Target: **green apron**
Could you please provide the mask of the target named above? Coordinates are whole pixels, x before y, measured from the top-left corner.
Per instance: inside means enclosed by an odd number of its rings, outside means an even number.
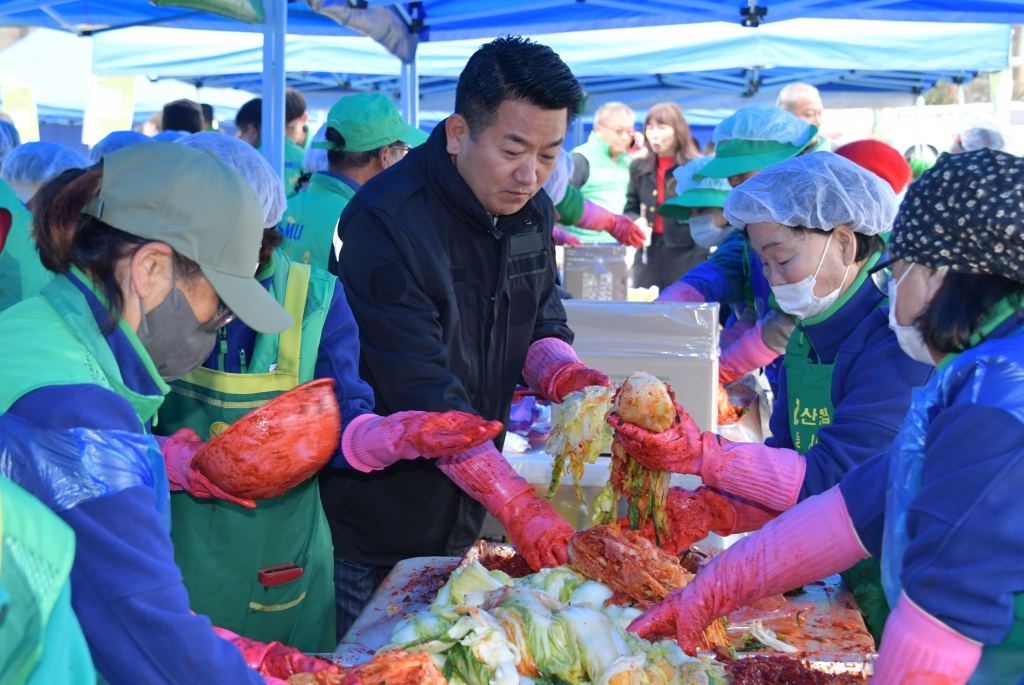
[[[12,222],[8,236],[0,254],[0,312],[25,299],[38,295],[42,289],[55,275],[42,266],[32,233],[32,214],[21,202],[7,183],[0,179],[0,207],[9,211],[12,217]]]
[[[185,492],[171,493],[172,539],[192,609],[209,617],[214,624],[252,639],[267,642],[276,640],[306,652],[332,651],[336,646],[332,543],[315,476],[279,497],[258,501],[255,510],[220,500],[195,498]],[[207,441],[244,415],[284,392],[312,379],[322,330],[336,280],[325,272],[289,262],[285,254],[277,250],[269,268],[274,270],[271,292],[293,317],[296,323],[281,335],[257,335],[253,358],[239,375],[201,367],[173,384],[160,413],[159,431],[167,435],[187,426]],[[291,574],[279,574],[273,579],[261,576],[261,570],[288,564],[303,569],[302,576],[280,583]]]
[[[846,293],[824,313],[806,321],[798,321],[798,327],[789,339],[784,360],[787,380],[788,418],[794,448],[801,456],[818,443],[818,432],[821,427],[832,423],[835,410],[831,394],[834,364],[821,364],[812,360],[813,347],[803,330],[804,326],[821,323],[840,310],[867,279],[869,271],[880,257],[876,254],[868,261]],[[881,568],[878,560],[870,558],[860,562],[842,574],[864,616],[865,622],[877,645],[880,641],[885,622],[890,611],[881,583]],[[883,299],[881,305],[888,301]]]

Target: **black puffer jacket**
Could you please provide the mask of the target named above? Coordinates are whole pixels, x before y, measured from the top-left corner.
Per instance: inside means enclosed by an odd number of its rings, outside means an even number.
[[[657,207],[662,203],[676,196],[676,181],[673,173],[676,167],[671,167],[665,172],[664,187],[664,197],[657,198],[657,189],[656,164],[650,159],[641,158],[633,161],[630,168],[630,182],[627,189],[626,202],[623,213],[635,221],[643,214],[652,228],[655,223]],[[709,254],[708,250],[699,246],[692,240],[688,224],[662,216],[665,247],[693,251],[693,262],[689,268],[704,262]]]
[[[519,381],[530,343],[550,336],[573,342],[556,288],[552,202],[542,190],[514,215],[500,217],[495,224],[460,175],[446,150],[445,122],[440,123],[426,143],[361,188],[340,217],[339,236],[344,243],[337,271],[360,330],[360,375],[374,388],[377,414],[385,415],[404,410],[460,410],[507,422],[515,386]],[[458,553],[477,538],[485,511],[439,471],[433,460],[416,458],[370,474],[327,468],[321,474],[322,497],[331,527],[337,556],[359,563],[385,566],[410,557]]]

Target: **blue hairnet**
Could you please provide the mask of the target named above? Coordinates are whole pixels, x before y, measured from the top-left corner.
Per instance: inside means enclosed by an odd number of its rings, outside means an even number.
[[[158,142],[176,142],[181,138],[192,134],[188,131],[178,130],[165,130],[155,134],[152,138],[152,140]]]
[[[154,142],[154,139],[141,133],[134,131],[116,131],[109,134],[94,145],[90,152],[90,158],[93,163],[97,163],[104,155],[129,146],[141,143]]]
[[[46,183],[67,169],[80,168],[87,168],[92,165],[89,160],[71,148],[61,144],[47,141],[23,143],[7,155],[0,170],[0,178],[10,184],[35,185]]]
[[[273,228],[279,224],[286,208],[287,202],[283,182],[263,156],[252,146],[237,138],[216,132],[202,132],[188,135],[178,140],[178,144],[214,153],[220,160],[235,169],[247,179],[256,191],[263,209],[265,228]]]
[[[1013,154],[1011,148],[1012,140],[1007,129],[996,121],[986,118],[980,118],[969,122],[962,131],[958,134],[951,147],[951,152],[957,153],[966,152],[971,152],[986,148],[994,150]]]
[[[315,148],[311,145],[305,152],[303,163],[303,171],[310,174],[329,170],[328,169],[327,149]],[[311,143],[322,142],[326,142],[326,135],[327,124],[325,123],[317,130],[312,139]]]
[[[727,178],[706,178],[697,182],[693,177],[705,166],[712,161],[713,157],[698,157],[684,165],[678,167],[672,172],[677,183],[676,190],[676,196],[682,195],[686,191],[698,189],[705,190],[717,190],[729,192],[732,188]]]
[[[732,115],[721,121],[714,129],[712,137],[716,144],[729,140],[773,141],[802,147],[808,144],[812,137],[811,126],[791,113],[778,107],[772,107],[761,105],[753,105],[738,110]]]
[[[11,123],[4,120],[0,120],[0,163],[15,148],[21,144],[20,136],[15,126]]]
[[[830,231],[840,225],[846,225],[856,232],[868,235],[876,235],[890,231],[898,208],[896,196],[889,183],[844,157],[828,152],[818,152],[797,157],[772,165],[733,189],[725,201],[724,214],[731,225],[739,227],[758,222],[772,222],[792,227],[799,226]]]

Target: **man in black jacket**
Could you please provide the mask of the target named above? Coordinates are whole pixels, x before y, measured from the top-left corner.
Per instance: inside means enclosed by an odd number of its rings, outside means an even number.
[[[522,379],[542,395],[556,401],[588,385],[609,384],[606,375],[581,365],[570,347],[573,337],[557,292],[552,231],[555,211],[542,186],[555,167],[572,113],[578,111],[583,92],[567,67],[550,48],[509,36],[484,46],[470,58],[457,87],[455,113],[435,128],[429,140],[396,165],[368,182],[344,210],[337,229],[343,245],[336,268],[360,329],[360,374],[374,388],[377,414],[389,414],[407,409],[436,410],[456,409],[507,422],[515,385]],[[499,454],[503,433],[496,441],[449,460],[412,460],[372,473],[326,469],[321,475],[321,494],[334,539],[339,636],[343,635],[392,565],[408,557],[461,554],[478,536],[486,508],[502,522],[514,542],[535,569],[564,563],[572,529]]]

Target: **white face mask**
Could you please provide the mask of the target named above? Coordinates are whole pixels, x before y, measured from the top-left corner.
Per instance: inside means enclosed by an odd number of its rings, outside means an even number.
[[[819,273],[832,238],[834,234],[830,233],[829,238],[817,268],[814,274],[796,283],[771,287],[777,303],[783,311],[802,320],[808,320],[820,315],[832,306],[839,298],[849,272],[850,266],[847,267],[843,280],[838,288],[823,297],[816,296],[813,291],[816,285],[816,277]]]
[[[889,281],[889,327],[896,335],[899,346],[910,358],[916,361],[935,366],[936,362],[925,342],[922,333],[914,326],[901,326],[898,322],[896,316],[896,307],[898,287],[914,267],[913,262],[904,274],[896,281]]]
[[[700,246],[706,248],[716,247],[721,243],[731,230],[730,227],[720,228],[714,222],[715,218],[713,213],[697,216],[690,215],[689,223],[691,236],[695,243]]]

